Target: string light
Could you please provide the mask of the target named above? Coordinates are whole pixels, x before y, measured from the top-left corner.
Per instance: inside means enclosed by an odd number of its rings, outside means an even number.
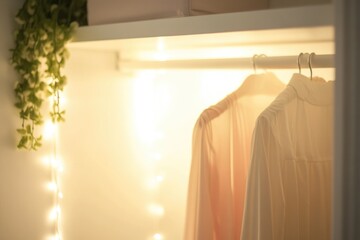
[[[47,120],[44,124],[43,137],[45,140],[49,140],[53,139],[56,134],[57,130],[57,124],[53,123],[51,120]]]
[[[160,230],[160,222],[165,213],[165,209],[162,205],[158,204],[159,200],[158,190],[164,180],[164,176],[159,171],[158,166],[161,166],[161,160],[165,157],[164,152],[160,151],[159,146],[165,138],[164,132],[159,130],[157,126],[161,123],[160,118],[165,115],[162,100],[165,98],[161,98],[162,92],[158,92],[162,89],[157,86],[156,79],[157,75],[150,71],[151,72],[145,71],[138,73],[138,76],[134,82],[134,121],[133,121],[139,146],[144,146],[144,148],[148,150],[144,153],[143,163],[148,171],[148,178],[145,179],[144,184],[152,197],[151,201],[145,208],[154,222],[154,230],[148,235],[148,240],[163,240],[164,238],[160,233],[156,233]],[[158,39],[157,45],[158,51],[157,60],[165,60],[167,57],[165,43],[162,39]],[[142,120],[146,118],[146,123]]]
[[[61,209],[59,205],[58,205],[52,209],[50,213],[49,218],[52,221],[54,221],[58,219],[60,215],[61,211]]]
[[[57,184],[54,182],[49,182],[48,185],[48,189],[53,192],[56,192],[57,190]]]
[[[48,238],[50,240],[61,240],[61,221],[60,217],[61,213],[61,201],[64,197],[62,192],[60,188],[60,174],[64,171],[64,167],[62,162],[59,156],[58,157],[57,147],[58,129],[58,125],[50,120],[47,120],[45,124],[43,132],[44,139],[49,141],[52,145],[52,153],[48,156],[43,158],[42,161],[49,169],[51,174],[51,181],[47,183],[47,187],[53,194],[54,207],[50,210],[49,217],[50,222],[54,225],[54,235]],[[61,97],[58,99],[59,103],[57,104],[63,104],[65,101],[61,92],[57,94]],[[50,105],[53,105],[55,100],[50,98]]]

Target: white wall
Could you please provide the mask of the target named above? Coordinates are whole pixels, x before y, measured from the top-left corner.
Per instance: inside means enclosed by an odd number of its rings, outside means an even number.
[[[15,129],[18,127],[17,112],[14,106],[14,100],[13,89],[16,78],[16,76],[12,68],[9,64],[10,54],[9,50],[13,45],[14,17],[18,9],[22,3],[22,0],[1,0],[0,15],[0,34],[1,38],[0,43],[0,239],[7,240],[42,239],[51,231],[47,218],[48,211],[51,206],[51,197],[44,187],[44,183],[48,180],[48,172],[39,162],[42,153],[20,151],[16,150],[17,136]]]
[[[71,53],[71,58],[66,68],[69,80],[66,92],[67,106],[67,121],[60,129],[60,151],[65,167],[62,182],[64,195],[63,208],[63,220],[64,238],[68,240],[85,239],[91,240],[106,239],[153,240],[152,235],[160,231],[167,240],[181,240],[184,229],[186,202],[189,169],[191,160],[191,147],[192,131],[197,118],[203,109],[216,102],[238,86],[243,77],[239,72],[229,74],[203,71],[143,71],[131,74],[122,74],[116,68],[116,53],[73,49]],[[164,206],[165,214],[160,218],[150,213],[148,206],[153,203]],[[149,187],[149,182],[159,174],[165,178],[157,187]]]

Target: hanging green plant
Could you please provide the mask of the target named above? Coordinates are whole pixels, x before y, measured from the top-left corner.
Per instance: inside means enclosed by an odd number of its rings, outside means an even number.
[[[69,54],[65,46],[71,39],[77,26],[87,24],[86,5],[86,0],[25,0],[15,19],[19,26],[15,34],[15,47],[11,49],[12,53],[11,61],[19,76],[15,88],[16,101],[15,105],[18,110],[21,121],[21,127],[16,130],[20,135],[20,139],[17,146],[20,149],[37,150],[41,145],[42,135],[36,132],[36,127],[43,123],[42,109],[43,103],[49,97],[53,98],[52,108],[50,112],[50,116],[53,122],[59,122],[64,121],[65,110],[60,108],[60,98],[59,94],[63,90],[66,83],[66,77],[61,71]]]

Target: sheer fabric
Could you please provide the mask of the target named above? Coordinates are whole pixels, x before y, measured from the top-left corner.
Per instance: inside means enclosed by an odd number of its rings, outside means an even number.
[[[193,133],[192,162],[190,174],[185,233],[184,240],[240,240],[248,164],[250,157],[251,139],[256,120],[260,112],[264,110],[285,86],[271,73],[258,75],[252,75],[247,78],[239,89],[214,106],[207,109],[203,112],[196,123]]]
[[[287,87],[259,117],[254,131],[252,156],[247,188],[243,227],[242,240],[330,240],[331,210],[331,190],[333,123],[333,82],[326,82],[322,79],[316,77],[311,81],[303,75],[294,74]]]

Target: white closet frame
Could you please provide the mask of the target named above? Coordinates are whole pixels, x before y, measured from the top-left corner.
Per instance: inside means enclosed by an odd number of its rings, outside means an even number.
[[[333,240],[351,240],[360,239],[360,130],[360,66],[360,50],[359,46],[360,38],[360,0],[335,0],[333,4],[325,5],[278,9],[189,17],[163,19],[83,27],[79,28],[76,34],[74,46],[85,43],[109,40],[130,39],[167,36],[247,31],[281,29],[303,29],[321,27],[335,27],[335,37],[336,55],[335,59],[336,75],[335,112],[334,181],[334,205]]]
[[[356,0],[334,0],[335,18],[335,37],[336,57],[335,61],[336,71],[335,106],[335,138],[334,185],[333,199],[334,201],[333,240],[351,240],[360,239],[360,80],[360,49],[359,45],[360,41],[360,1]]]

